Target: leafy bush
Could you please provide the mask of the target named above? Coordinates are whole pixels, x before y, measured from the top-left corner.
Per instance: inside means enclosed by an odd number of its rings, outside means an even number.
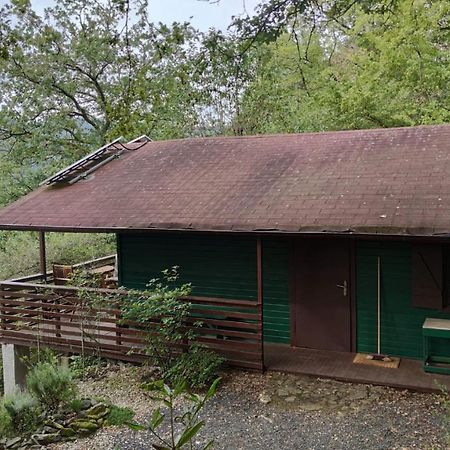
[[[60,405],[73,399],[76,391],[72,376],[70,371],[64,367],[47,362],[43,362],[36,365],[28,374],[26,378],[26,384],[28,389],[39,401],[45,407],[50,410],[55,410]]]
[[[186,328],[185,324],[190,312],[190,303],[180,300],[191,293],[191,284],[175,285],[178,278],[178,266],[163,271],[164,280],[154,279],[149,282],[146,290],[127,290],[128,295],[120,300],[123,320],[138,322],[147,333],[146,352],[165,375],[173,366],[179,355],[177,345],[190,343],[195,337],[193,331]]]
[[[218,370],[224,360],[206,348],[195,343],[196,336],[195,327],[201,325],[201,321],[197,321],[189,328],[186,324],[190,316],[191,304],[182,298],[191,294],[191,284],[178,284],[178,266],[162,271],[163,278],[150,280],[145,290],[123,289],[122,295],[112,294],[108,298],[93,291],[84,289],[91,281],[81,274],[77,274],[74,279],[74,284],[81,287],[78,295],[88,307],[110,307],[119,305],[121,310],[122,322],[132,321],[139,324],[140,328],[146,332],[146,340],[145,353],[150,356],[153,364],[159,368],[164,381],[172,386],[185,382],[192,388],[201,387],[211,382],[217,375]],[[180,347],[189,349],[186,353],[180,353]]]
[[[16,393],[4,397],[0,406],[0,429],[4,428],[6,433],[4,434],[21,434],[33,431],[36,428],[40,411],[39,404],[36,398],[31,395],[27,392],[17,391]]]
[[[196,388],[203,387],[211,383],[217,376],[220,368],[224,361],[220,356],[204,347],[197,345],[193,345],[189,351],[180,355],[174,362],[174,363],[164,375],[166,381],[175,386],[185,382],[192,388]]]

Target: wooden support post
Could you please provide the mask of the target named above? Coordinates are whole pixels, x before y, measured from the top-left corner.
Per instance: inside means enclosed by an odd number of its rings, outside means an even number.
[[[122,342],[121,338],[122,334],[120,331],[117,331],[116,334],[116,345],[121,346],[122,346]],[[120,314],[116,314],[115,317],[116,322],[115,325],[116,328],[120,329],[120,322],[121,318]]]
[[[24,387],[27,370],[26,366],[22,360],[23,356],[30,354],[28,348],[10,344],[2,344],[2,357],[4,385],[4,393],[7,395],[11,395],[19,388]]]
[[[379,255],[377,258],[377,354],[381,356],[381,261]]]
[[[256,249],[257,265],[256,263],[257,271],[257,295],[258,313],[260,323],[261,331],[261,352],[262,366],[262,370],[264,370],[264,337],[263,314],[263,277],[262,254],[262,244],[261,237],[257,236]]]
[[[47,281],[46,257],[45,233],[43,231],[39,231],[39,239],[40,261],[40,272],[45,282]]]

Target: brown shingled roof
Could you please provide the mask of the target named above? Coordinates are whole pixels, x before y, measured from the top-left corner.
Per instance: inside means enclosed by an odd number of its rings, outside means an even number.
[[[450,125],[405,128],[243,137],[221,137],[149,142],[138,150],[125,152],[121,157],[100,168],[88,179],[69,186],[44,186],[0,211],[0,229],[110,230],[125,229],[179,229],[244,231],[271,230],[285,232],[343,232],[397,234],[433,234],[450,232]]]

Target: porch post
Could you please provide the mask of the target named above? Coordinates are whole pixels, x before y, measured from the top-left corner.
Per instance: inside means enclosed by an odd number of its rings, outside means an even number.
[[[264,338],[263,315],[263,278],[262,255],[262,245],[261,238],[258,235],[256,245],[257,267],[257,298],[258,312],[261,330],[261,350],[262,368],[264,371]]]
[[[21,358],[29,352],[28,348],[10,344],[2,344],[3,379],[4,383],[4,391],[5,395],[13,394],[16,389],[25,385],[25,381],[27,369]]]
[[[43,277],[43,281],[47,281],[46,257],[45,233],[43,231],[39,231],[39,242],[40,264],[40,272]]]

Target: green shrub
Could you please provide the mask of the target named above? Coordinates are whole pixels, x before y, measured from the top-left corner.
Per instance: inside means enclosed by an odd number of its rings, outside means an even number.
[[[39,401],[47,410],[55,410],[60,405],[73,399],[75,395],[75,385],[70,370],[58,365],[52,364],[48,362],[43,362],[36,365],[29,373],[26,378],[26,384],[28,389]]]
[[[146,290],[140,290],[126,289],[127,295],[119,298],[123,321],[137,322],[147,334],[145,351],[152,361],[160,370],[163,380],[172,386],[185,382],[189,388],[196,388],[205,386],[217,377],[217,373],[224,360],[214,353],[195,343],[197,335],[195,328],[201,326],[201,320],[193,323],[194,327],[185,327],[190,316],[191,304],[183,299],[191,293],[191,284],[179,284],[178,265],[162,271],[163,277],[150,280]],[[179,354],[179,349],[181,345],[189,347],[189,352]]]
[[[18,435],[33,431],[36,428],[40,411],[39,404],[36,398],[35,398],[27,392],[17,391],[16,393],[4,397],[0,406],[0,427],[5,429],[8,434],[12,433]]]
[[[197,345],[193,345],[189,351],[180,355],[174,362],[171,368],[163,374],[164,380],[174,387],[184,382],[191,388],[196,388],[203,387],[210,384],[218,376],[218,372],[224,361],[220,356],[204,347]]]
[[[191,284],[178,285],[178,267],[174,266],[170,269],[162,270],[163,279],[152,279],[147,285],[147,290],[136,290],[130,289],[126,290],[127,296],[120,297],[120,304],[123,320],[128,321],[138,322],[144,331],[148,332],[146,339],[146,354],[151,357],[154,364],[159,367],[164,375],[174,364],[179,355],[178,346],[191,342],[196,334],[185,326],[187,318],[189,317],[191,304],[180,299],[191,294]]]
[[[0,437],[8,436],[11,435],[12,431],[12,422],[11,417],[4,406],[2,401],[0,405]]]
[[[58,356],[56,352],[52,349],[47,347],[42,347],[38,349],[34,348],[30,348],[28,354],[21,357],[21,361],[25,364],[28,369],[33,369],[37,364],[46,362],[54,365],[58,365]]]
[[[106,424],[113,426],[122,426],[131,422],[135,414],[133,410],[127,407],[119,407],[112,405],[110,412],[106,418]]]

